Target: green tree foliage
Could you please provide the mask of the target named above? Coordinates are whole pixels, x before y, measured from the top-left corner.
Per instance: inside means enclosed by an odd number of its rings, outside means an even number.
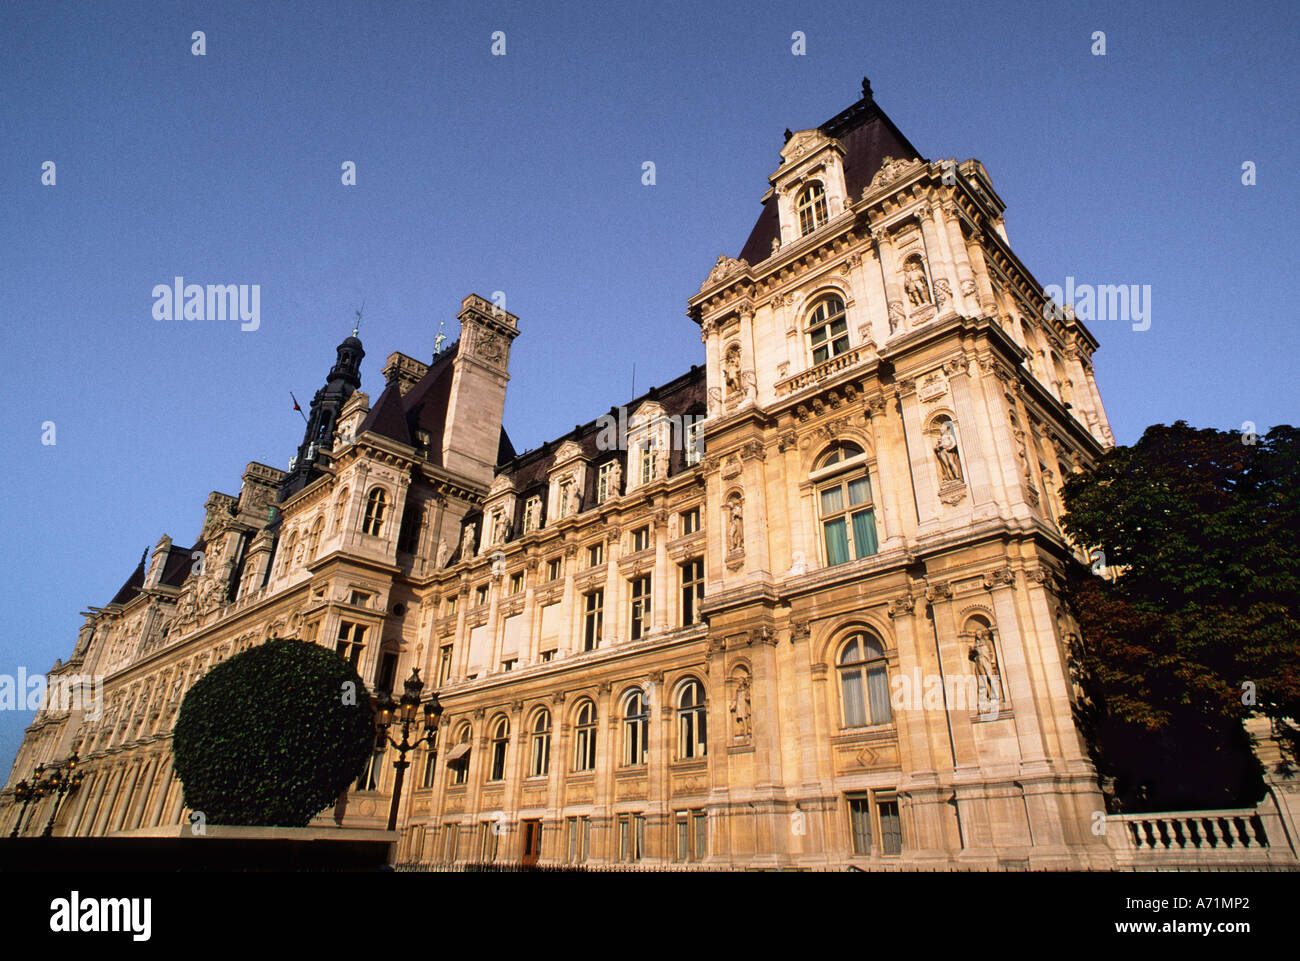
[[[1296,751],[1296,732],[1291,722],[1300,716],[1300,431],[1282,425],[1261,436],[1194,428],[1183,422],[1150,427],[1135,446],[1113,448],[1091,469],[1070,477],[1065,486],[1063,528],[1079,545],[1101,549],[1116,577],[1105,581],[1080,567],[1070,577],[1070,601],[1084,637],[1075,653],[1076,667],[1089,701],[1083,719],[1100,772],[1116,778],[1116,794],[1125,810],[1183,809],[1253,803],[1262,793],[1261,775],[1240,722],[1255,713],[1268,717]]]
[[[368,693],[360,677],[338,654],[316,645],[296,640],[273,639],[218,664],[192,686],[182,702],[173,737],[175,769],[184,786],[186,806],[205,815],[209,824],[305,827],[313,816],[334,803],[342,790],[360,774],[375,743],[376,731]]]

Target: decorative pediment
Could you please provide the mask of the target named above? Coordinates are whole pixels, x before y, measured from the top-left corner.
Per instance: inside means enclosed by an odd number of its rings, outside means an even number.
[[[897,159],[887,156],[883,158],[881,168],[873,178],[870,184],[863,192],[863,197],[900,179],[904,176],[923,166],[923,162],[918,160]]]
[[[815,153],[822,148],[837,143],[819,130],[815,128],[794,133],[786,143],[781,152],[783,165],[793,163],[806,158]]]
[[[638,428],[655,422],[666,416],[665,410],[657,401],[647,401],[638,406],[628,419],[629,428]]]
[[[706,279],[702,284],[700,290],[702,291],[735,275],[744,272],[750,265],[746,260],[729,258],[725,255],[720,255],[714,267]]]
[[[490,486],[486,497],[490,499],[502,494],[516,491],[516,486],[511,475],[501,474],[496,477]]]
[[[556,452],[553,465],[557,468],[573,460],[581,458],[585,455],[581,446],[572,440],[567,440],[560,446]]]

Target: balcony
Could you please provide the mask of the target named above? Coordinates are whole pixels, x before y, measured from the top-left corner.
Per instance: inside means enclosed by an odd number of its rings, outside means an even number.
[[[1257,809],[1235,809],[1106,816],[1106,836],[1115,856],[1117,869],[1126,870],[1297,869],[1300,864],[1278,812],[1267,801]]]
[[[842,370],[857,364],[862,358],[863,348],[856,348],[836,356],[814,367],[779,382],[775,386],[775,394],[780,397],[795,393],[808,386],[820,383]]]

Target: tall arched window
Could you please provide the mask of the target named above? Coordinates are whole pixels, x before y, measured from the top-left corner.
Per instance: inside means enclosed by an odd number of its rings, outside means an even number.
[[[509,721],[502,716],[496,723],[493,728],[491,750],[491,767],[489,781],[500,781],[505,779],[507,750],[509,741]]]
[[[452,785],[462,785],[468,781],[469,757],[471,746],[471,725],[467,722],[462,724],[458,732],[457,743],[451,748],[448,758],[448,764],[452,771]]]
[[[850,443],[839,443],[821,458],[812,476],[817,485],[818,504],[827,564],[831,566],[875,554],[878,549],[872,489],[866,466],[866,456],[862,448]]]
[[[387,500],[384,490],[376,487],[369,495],[367,499],[362,528],[363,533],[376,536],[380,535],[383,525],[386,512]]]
[[[281,574],[287,574],[291,568],[297,544],[298,534],[296,530],[290,532],[284,543],[284,548],[283,560],[281,568]]]
[[[837,355],[847,352],[849,348],[849,339],[845,306],[843,301],[838,295],[831,295],[818,301],[813,308],[807,319],[808,336],[814,364],[819,364]]]
[[[649,716],[644,696],[640,690],[634,690],[626,695],[623,702],[623,722],[624,740],[623,765],[636,765],[645,764],[647,757],[648,722]]]
[[[333,532],[337,533],[342,529],[347,506],[349,489],[345,487],[339,493],[335,502],[333,521]]]
[[[843,705],[844,723],[847,728],[888,723],[892,720],[889,695],[888,675],[883,646],[877,638],[867,632],[856,632],[842,646],[838,662]]]
[[[707,710],[703,686],[693,678],[682,687],[678,697],[677,709],[678,725],[678,756],[683,759],[707,756]]]
[[[324,517],[322,513],[313,523],[308,538],[307,556],[309,561],[315,560],[319,549],[320,540],[324,529]]]
[[[811,181],[798,194],[797,205],[801,236],[806,236],[828,221],[827,206],[824,187],[820,181]]]
[[[551,717],[548,711],[543,709],[537,713],[533,721],[531,739],[531,751],[530,776],[537,777],[546,776],[549,771],[549,764]]]
[[[594,704],[588,700],[579,707],[576,716],[575,743],[576,747],[574,771],[594,771],[596,762],[596,725]]]

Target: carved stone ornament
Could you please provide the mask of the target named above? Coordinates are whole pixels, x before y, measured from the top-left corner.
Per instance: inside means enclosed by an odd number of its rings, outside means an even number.
[[[896,598],[889,603],[887,614],[891,618],[913,613],[915,608],[915,598],[909,593]]]
[[[893,183],[909,172],[921,166],[921,162],[917,160],[896,159],[887,155],[882,161],[882,166],[873,178],[869,186],[863,190],[863,198],[875,190]]]
[[[713,285],[723,281],[734,275],[745,271],[750,266],[746,260],[729,258],[725,255],[720,255],[715,265],[699,289],[702,291]]]
[[[934,583],[927,587],[926,594],[926,599],[931,602],[938,600],[950,599],[952,595],[951,587],[948,582],[939,581]]]
[[[917,389],[918,399],[926,403],[933,403],[948,392],[947,381],[939,371],[933,371],[918,382]]]
[[[912,307],[921,307],[931,302],[930,294],[923,260],[919,254],[913,254],[905,261],[903,269],[903,280],[904,290]]]

